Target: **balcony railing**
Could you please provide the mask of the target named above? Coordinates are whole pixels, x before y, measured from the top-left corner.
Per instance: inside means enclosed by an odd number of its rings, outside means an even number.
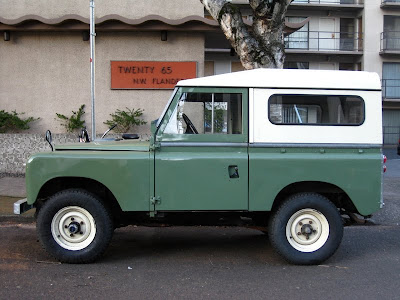
[[[384,124],[383,129],[383,143],[387,145],[397,145],[399,141],[400,135],[400,126],[385,126]]]
[[[364,0],[295,0],[291,3],[299,4],[297,3],[301,3],[318,4],[327,5],[331,4],[336,5],[346,4],[347,5],[360,5],[364,4]]]
[[[381,33],[381,46],[380,48],[381,52],[399,52],[400,55],[400,31],[386,31]]]
[[[398,4],[400,5],[400,0],[381,0],[381,4],[383,5],[390,4],[388,5],[393,4],[395,5]],[[294,0],[296,1],[298,0]]]
[[[385,99],[400,99],[400,79],[382,79],[382,97]]]
[[[334,51],[339,52],[343,51],[360,52],[362,51],[362,33],[354,32],[339,32],[317,31],[298,31],[293,33],[285,38],[285,48],[288,49],[308,51]]]

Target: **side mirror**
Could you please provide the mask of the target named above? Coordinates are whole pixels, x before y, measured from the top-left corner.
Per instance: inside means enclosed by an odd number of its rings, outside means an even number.
[[[49,144],[51,148],[52,151],[54,151],[54,146],[52,144],[52,135],[50,130],[47,130],[45,134],[45,139]]]

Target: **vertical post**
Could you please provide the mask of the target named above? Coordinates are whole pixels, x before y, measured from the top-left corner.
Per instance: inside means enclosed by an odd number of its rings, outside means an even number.
[[[96,137],[95,114],[95,38],[96,34],[95,31],[95,27],[94,6],[95,8],[94,0],[90,0],[90,65],[91,87],[91,115],[92,125],[91,136],[93,141]]]
[[[214,131],[214,93],[212,93],[212,110],[211,114],[212,112],[211,119],[211,132],[213,135]]]

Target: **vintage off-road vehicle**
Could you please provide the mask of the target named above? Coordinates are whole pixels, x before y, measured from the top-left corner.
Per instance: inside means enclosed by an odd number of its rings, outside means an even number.
[[[62,262],[79,263],[94,261],[101,256],[110,242],[114,229],[127,224],[216,225],[220,224],[252,226],[268,232],[272,246],[288,261],[297,264],[317,264],[329,258],[339,246],[343,233],[343,215],[367,217],[382,207],[382,174],[383,170],[381,88],[378,74],[362,72],[259,69],[234,73],[180,81],[160,118],[151,124],[151,138],[149,142],[134,140],[96,141],[66,145],[57,145],[52,152],[36,154],[29,159],[26,170],[27,203],[16,203],[16,212],[22,212],[33,205],[37,211],[37,227],[39,238],[45,249]]]

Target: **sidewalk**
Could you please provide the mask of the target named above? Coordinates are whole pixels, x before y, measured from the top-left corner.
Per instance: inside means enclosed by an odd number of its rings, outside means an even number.
[[[34,217],[35,209],[32,209],[25,213],[20,215],[14,215],[13,210],[13,203],[17,201],[26,197],[25,178],[17,177],[2,177],[0,180],[0,222],[8,222],[6,221],[22,223],[34,222]]]

